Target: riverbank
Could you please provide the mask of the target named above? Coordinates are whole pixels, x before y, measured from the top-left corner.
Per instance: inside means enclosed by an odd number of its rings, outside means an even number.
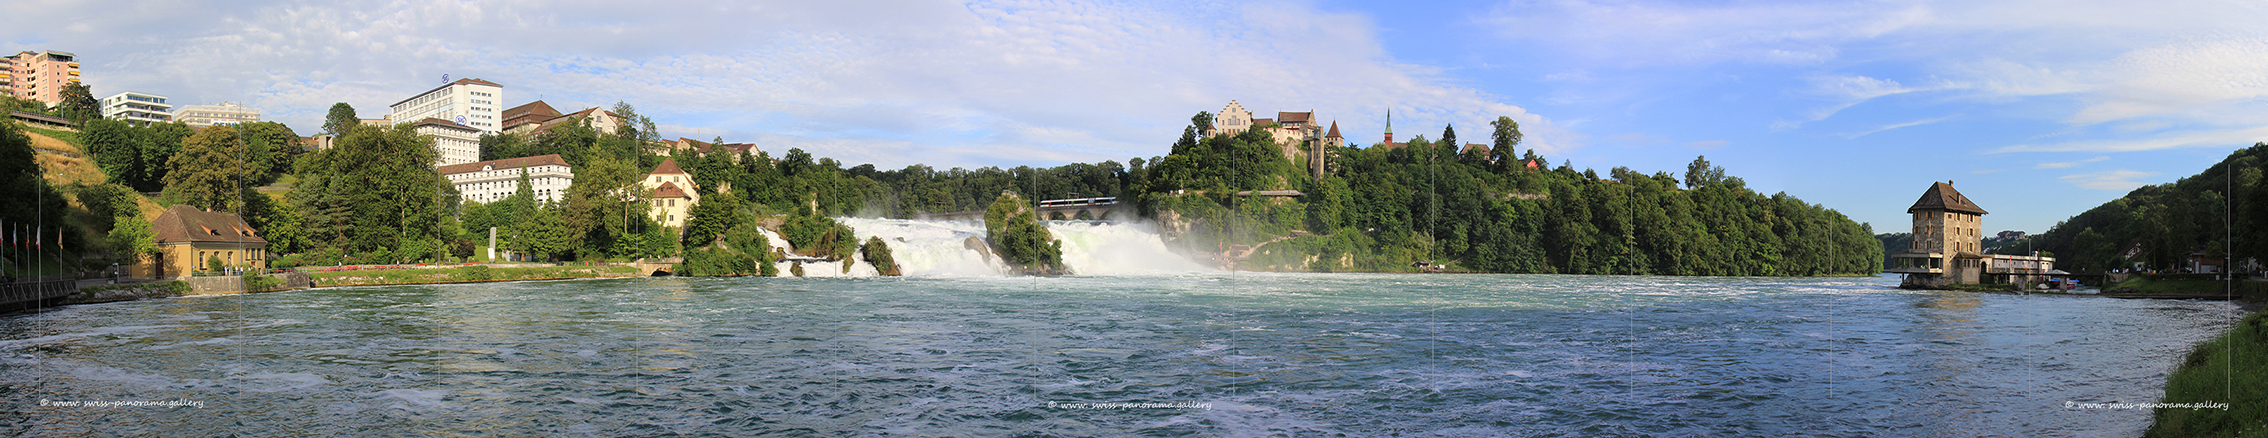
[[[2144,437],[2236,436],[2268,436],[2268,312],[2254,312],[2219,337],[2196,346],[2173,373],[2167,377],[2164,396],[2160,401],[2163,405],[2215,406],[2211,408],[2161,407],[2156,409],[2153,424]]]
[[[384,269],[365,269],[307,272],[316,287],[331,287],[442,284],[622,277],[636,277],[645,275],[639,268],[628,266],[592,265],[573,265],[569,266],[519,267],[464,266],[437,268],[417,268],[407,267]]]
[[[2268,436],[2268,313],[2261,310],[2268,301],[2268,282],[2241,280],[2232,284],[2223,280],[2159,278],[2136,276],[2105,289],[2104,296],[2118,298],[2233,300],[2250,314],[2218,337],[2194,346],[2175,370],[2167,376],[2161,403],[2165,405],[2210,405],[2224,408],[2162,407],[2155,409],[2153,425],[2144,436],[2153,437],[2223,436]]]

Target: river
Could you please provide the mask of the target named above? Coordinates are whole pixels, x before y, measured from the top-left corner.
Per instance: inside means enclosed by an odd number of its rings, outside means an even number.
[[[83,305],[0,318],[0,377],[13,435],[630,435],[715,434],[987,436],[1013,435],[1682,436],[2132,436],[2148,425],[2149,410],[2069,410],[2067,402],[2153,402],[2165,376],[2190,346],[2225,329],[2236,311],[2224,303],[1904,291],[1890,278],[1792,279],[1487,275],[1193,273],[1062,277],[652,278],[325,289]],[[113,401],[187,402],[187,406],[84,406]]]

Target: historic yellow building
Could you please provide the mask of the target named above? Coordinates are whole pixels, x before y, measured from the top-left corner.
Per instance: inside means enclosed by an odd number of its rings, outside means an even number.
[[[163,212],[151,225],[161,254],[154,260],[146,256],[128,271],[131,276],[186,277],[197,271],[214,271],[229,268],[265,269],[268,243],[239,216],[231,213],[207,212],[185,205],[176,205]],[[213,258],[219,258],[220,265],[211,265]]]

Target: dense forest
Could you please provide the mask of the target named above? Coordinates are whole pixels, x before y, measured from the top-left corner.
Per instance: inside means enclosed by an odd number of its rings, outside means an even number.
[[[2057,268],[2078,273],[2092,273],[2112,269],[2178,270],[2186,267],[2193,252],[2217,261],[2233,251],[2236,260],[2257,259],[2268,253],[2268,187],[2262,187],[2263,166],[2268,164],[2268,143],[2236,150],[2219,163],[2172,183],[2138,187],[2127,194],[2057,223],[2049,231],[2002,245],[1995,253],[2018,254],[2034,250],[2058,255]]]
[[[1667,172],[1642,173],[1618,166],[1603,176],[1591,169],[1577,171],[1568,162],[1549,169],[1534,151],[1511,155],[1521,138],[1516,122],[1504,117],[1492,122],[1487,148],[1462,148],[1453,126],[1445,127],[1438,141],[1419,136],[1402,145],[1331,148],[1320,179],[1281,155],[1259,128],[1239,135],[1201,136],[1202,113],[1165,158],[1158,160],[1140,186],[1142,206],[1165,223],[1172,245],[1200,252],[1221,251],[1227,260],[1250,254],[1238,267],[1250,269],[1392,271],[1413,269],[1420,261],[1446,270],[1533,273],[1705,275],[1792,275],[1869,274],[1879,272],[1879,244],[1868,225],[1856,223],[1837,212],[1783,194],[1760,195],[1721,168],[1697,157],[1682,179]],[[1237,196],[1241,191],[1301,189],[1299,197]]]

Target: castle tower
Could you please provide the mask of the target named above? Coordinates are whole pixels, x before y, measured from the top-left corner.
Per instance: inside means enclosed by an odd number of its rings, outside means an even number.
[[[1946,284],[1978,284],[1987,257],[1981,247],[1981,217],[1988,213],[1963,195],[1949,182],[1935,183],[1907,210],[1912,216],[1912,244],[1893,256],[1894,264],[1887,272],[1907,274],[1905,284],[1911,286],[1934,287]]]

